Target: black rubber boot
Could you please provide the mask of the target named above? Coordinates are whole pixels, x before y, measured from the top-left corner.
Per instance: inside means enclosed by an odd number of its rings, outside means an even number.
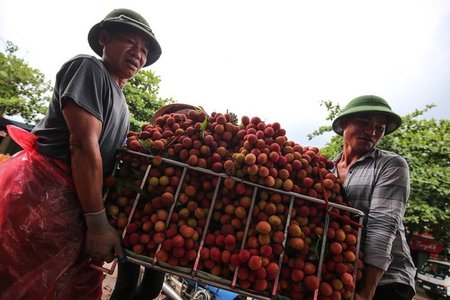
[[[132,300],[148,300],[157,298],[161,291],[165,278],[165,273],[160,271],[155,270],[150,268],[145,268],[144,276],[141,283],[136,290],[135,294],[133,295]]]
[[[112,294],[110,300],[131,300],[134,293],[136,289],[139,278],[140,266],[136,264],[129,262],[118,262],[118,274],[114,289]]]

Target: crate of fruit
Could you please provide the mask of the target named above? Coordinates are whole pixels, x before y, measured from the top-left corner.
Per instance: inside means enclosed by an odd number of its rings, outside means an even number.
[[[256,117],[242,117],[240,124],[232,123],[228,114],[214,113],[209,117],[205,112],[192,110],[187,114],[172,113],[158,117],[153,124],[144,125],[141,132],[130,132],[126,145],[118,157],[116,168],[113,175],[105,179],[105,200],[111,224],[119,231],[129,261],[259,299],[270,299],[279,294],[294,299],[313,299],[319,296],[349,299],[353,296],[356,282],[362,275],[361,252],[359,248],[363,213],[349,206],[345,201],[340,180],[329,171],[333,164],[315,147],[305,147],[287,139],[285,130],[277,123],[267,124]]]

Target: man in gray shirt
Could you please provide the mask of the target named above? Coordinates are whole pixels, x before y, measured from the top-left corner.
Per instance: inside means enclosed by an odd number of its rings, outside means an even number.
[[[348,103],[341,113],[334,121],[332,126],[334,131],[343,137],[343,150],[334,161],[335,166],[334,171],[343,184],[347,199],[351,205],[365,213],[363,236],[361,242],[365,267],[361,287],[356,293],[354,299],[412,299],[415,293],[414,279],[416,270],[410,254],[410,250],[406,240],[403,219],[410,191],[409,172],[408,164],[404,158],[394,153],[375,148],[383,136],[396,130],[401,124],[401,118],[393,112],[387,102],[382,98],[371,95],[365,95],[354,99]]]

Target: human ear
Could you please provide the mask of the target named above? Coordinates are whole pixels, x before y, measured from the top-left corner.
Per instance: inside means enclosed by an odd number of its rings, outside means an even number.
[[[348,122],[347,118],[342,118],[339,124],[339,125],[342,130],[346,130],[345,129],[347,126]]]
[[[108,32],[104,29],[102,29],[99,34],[99,44],[102,46],[104,46],[107,40],[107,39],[109,36]]]

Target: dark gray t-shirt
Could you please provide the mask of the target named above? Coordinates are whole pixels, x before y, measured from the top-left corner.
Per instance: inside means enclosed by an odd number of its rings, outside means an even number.
[[[117,152],[125,141],[129,128],[129,111],[123,93],[106,69],[102,61],[92,56],[78,55],[64,64],[56,76],[56,82],[49,108],[45,117],[32,131],[38,137],[37,150],[41,153],[50,157],[57,158],[70,163],[69,132],[62,113],[62,108],[66,99],[71,98],[81,107],[93,115],[102,122],[102,130],[99,142],[100,150],[103,162],[103,169],[104,175],[108,175],[112,172]]]

